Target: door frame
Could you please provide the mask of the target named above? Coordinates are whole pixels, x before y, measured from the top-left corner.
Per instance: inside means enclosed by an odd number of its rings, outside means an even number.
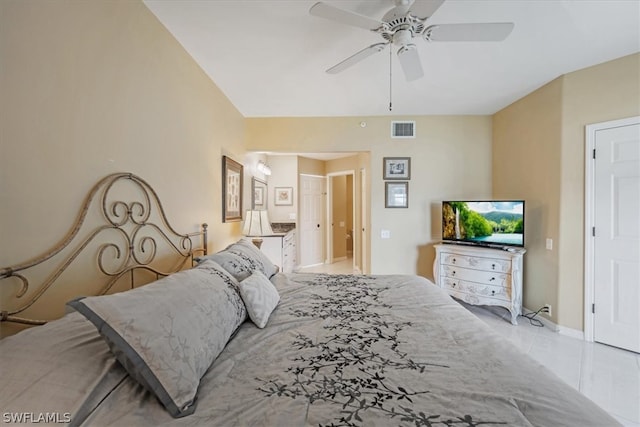
[[[640,124],[640,115],[622,119],[591,124],[585,127],[585,184],[584,213],[585,211],[584,234],[585,249],[584,254],[584,337],[585,341],[594,342],[595,316],[592,310],[592,304],[594,304],[595,292],[594,266],[595,244],[595,239],[592,232],[594,224],[595,200],[595,163],[594,154],[597,131],[612,128],[627,126],[636,124]]]
[[[326,188],[327,197],[326,198],[326,241],[325,245],[326,249],[325,253],[326,257],[325,264],[331,264],[333,261],[333,227],[332,202],[333,189],[332,180],[333,177],[350,175],[352,176],[352,207],[352,224],[356,224],[356,180],[355,170],[345,170],[342,171],[327,173],[326,178],[327,179]],[[355,253],[356,245],[360,245],[360,237],[354,235],[359,233],[353,233],[353,249]],[[355,267],[355,256],[352,256],[352,268]]]
[[[361,221],[358,233],[361,237],[360,244],[360,263],[359,267],[362,274],[367,274],[368,270],[368,266],[366,249],[367,245],[367,233],[368,229],[366,224],[368,220],[367,211],[367,202],[366,169],[361,167],[360,172],[360,190],[361,194],[360,201],[360,219]]]

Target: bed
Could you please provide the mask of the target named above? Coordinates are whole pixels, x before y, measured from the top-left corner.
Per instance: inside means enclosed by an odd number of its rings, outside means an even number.
[[[158,280],[109,295],[84,297],[75,295],[67,305],[70,313],[0,340],[3,423],[67,423],[88,426],[610,426],[619,424],[593,403],[492,331],[430,281],[414,275],[327,275],[327,274],[280,273],[254,246],[241,240],[214,254],[184,242],[202,234],[178,235],[179,266],[185,259],[194,264],[174,271],[159,271],[150,266],[153,262],[137,263],[133,255],[125,266],[121,252],[104,242],[96,252],[103,258],[108,251],[120,255],[119,279],[132,277],[132,270],[153,270]],[[21,291],[27,284],[25,269],[3,268],[0,282],[20,282]],[[3,311],[2,319],[29,322],[17,310]],[[146,184],[135,175],[121,174],[118,178]]]

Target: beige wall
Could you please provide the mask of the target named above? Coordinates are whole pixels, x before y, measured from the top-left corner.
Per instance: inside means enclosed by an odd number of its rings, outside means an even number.
[[[298,156],[298,170],[300,174],[303,174],[319,176],[325,176],[326,161],[321,160],[313,159],[301,156]]]
[[[246,120],[246,149],[250,151],[309,152],[334,152],[339,151],[368,152],[369,160],[365,166],[370,187],[370,254],[365,254],[370,261],[370,272],[375,274],[396,273],[416,273],[432,278],[433,249],[432,244],[441,238],[440,201],[447,198],[491,197],[491,158],[492,122],[490,116],[410,116],[401,118],[416,121],[417,139],[390,139],[390,117],[287,118],[250,118]],[[382,178],[382,163],[385,156],[412,157],[412,167],[408,209],[384,209],[384,182]],[[380,239],[381,229],[391,230],[391,239]],[[366,127],[359,126],[362,121],[367,123]]]
[[[494,117],[494,175],[494,197],[522,197],[527,198],[525,274],[524,305],[535,310],[548,302],[554,307],[552,320],[562,326],[583,331],[584,283],[584,201],[585,125],[593,123],[640,115],[640,54],[635,54],[562,76],[499,112]],[[545,250],[545,240],[548,236],[554,240],[553,251]]]
[[[559,219],[558,214],[560,195],[561,117],[562,87],[561,81],[557,79],[496,114],[493,120],[493,197],[504,199],[525,199],[525,244],[527,251],[524,260],[524,307],[534,310],[548,303],[553,307],[557,307],[558,265],[558,250],[549,251],[545,250],[545,238],[552,238],[557,246],[559,231]]]
[[[175,229],[184,232],[196,231],[203,221],[210,225],[209,250],[219,250],[240,235],[240,222],[223,224],[221,220],[221,156],[229,155],[242,163],[245,152],[243,144],[244,119],[176,41],[141,2],[124,0],[100,1],[7,1],[0,2],[0,55],[2,59],[0,115],[0,267],[12,265],[37,255],[62,239],[69,230],[88,191],[95,182],[111,172],[133,172],[149,182],[156,190]],[[31,314],[50,311],[60,315],[63,303],[54,311],[35,306]]]
[[[279,155],[277,156],[267,156],[267,162],[272,170],[272,174],[269,178],[268,187],[269,196],[268,199],[268,205],[269,217],[271,222],[296,222],[296,217],[298,206],[298,157],[294,155]],[[292,188],[292,205],[276,205],[276,188]],[[290,218],[293,213],[294,217]]]

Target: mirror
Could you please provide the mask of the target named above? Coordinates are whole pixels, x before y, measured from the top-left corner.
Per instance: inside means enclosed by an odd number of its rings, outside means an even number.
[[[254,177],[253,176],[251,188],[252,186],[251,206],[252,210],[267,210],[267,183]]]

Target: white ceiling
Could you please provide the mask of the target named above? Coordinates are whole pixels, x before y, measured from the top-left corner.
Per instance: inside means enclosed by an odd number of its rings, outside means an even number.
[[[504,42],[428,42],[416,38],[425,76],[421,79],[406,83],[395,53],[392,62],[392,94],[390,98],[389,50],[381,51],[337,75],[329,75],[325,70],[369,45],[383,41],[378,34],[309,15],[308,10],[316,1],[290,0],[144,0],[147,6],[176,38],[245,117],[349,116],[459,114],[492,114],[560,75],[640,51],[640,0],[448,0],[428,19],[427,24],[482,22],[515,22],[515,29]],[[392,0],[326,0],[328,4],[379,19],[393,6]],[[389,112],[389,99],[393,100],[393,112]]]

